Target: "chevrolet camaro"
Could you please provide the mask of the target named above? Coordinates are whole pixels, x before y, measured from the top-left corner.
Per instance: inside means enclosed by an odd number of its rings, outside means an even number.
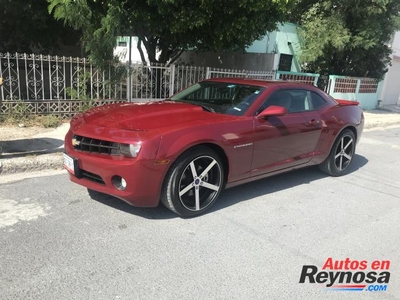
[[[74,117],[71,121],[70,128],[65,138],[64,164],[72,181],[88,188],[89,192],[96,191],[117,197],[135,206],[154,207],[161,202],[172,211],[183,217],[192,217],[203,213],[210,208],[224,189],[277,174],[309,166],[316,165],[324,172],[332,176],[342,176],[348,171],[364,126],[364,115],[357,102],[336,100],[314,86],[284,81],[263,81],[259,80],[223,78],[202,81],[178,93],[166,100],[143,103],[121,103],[96,107]]]

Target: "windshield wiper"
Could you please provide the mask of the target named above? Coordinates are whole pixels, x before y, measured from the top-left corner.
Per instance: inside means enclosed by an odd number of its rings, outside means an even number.
[[[215,110],[212,108],[206,105],[205,105],[201,102],[185,100],[171,100],[177,102],[187,103],[195,105],[200,106],[205,110],[209,112],[215,113]],[[166,99],[169,100],[171,99]]]
[[[196,105],[201,106],[204,110],[215,113],[215,110],[212,108],[205,105],[201,103],[195,102],[190,102]]]

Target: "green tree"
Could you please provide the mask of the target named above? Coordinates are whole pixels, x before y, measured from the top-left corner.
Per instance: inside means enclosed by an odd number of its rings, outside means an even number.
[[[47,3],[43,0],[0,0],[0,52],[32,52],[39,51],[42,55],[57,49],[60,44],[75,44],[79,42],[79,37],[77,38],[78,33],[73,31],[71,27],[64,27],[62,22],[57,21],[48,14]]]
[[[289,18],[301,25],[299,30],[302,42],[302,53],[299,60],[303,63],[305,71],[317,72],[326,75],[331,74],[352,76],[382,78],[386,71],[389,63],[391,50],[389,44],[391,38],[395,30],[399,28],[400,0],[296,0],[291,1]]]
[[[140,52],[140,45],[144,45],[150,62],[171,63],[185,50],[190,49],[223,51],[242,49],[261,37],[268,31],[275,30],[277,22],[283,20],[282,4],[287,0],[218,0],[121,0],[102,1],[90,0],[47,0],[49,4],[49,10],[57,20],[62,20],[76,29],[82,30],[83,36],[83,42],[90,57],[98,66],[112,59],[112,51],[117,35],[138,36],[139,40],[138,47]],[[145,55],[141,53],[142,61],[145,62]]]

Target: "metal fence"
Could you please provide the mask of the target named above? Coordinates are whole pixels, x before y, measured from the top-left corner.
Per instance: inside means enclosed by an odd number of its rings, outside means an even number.
[[[317,86],[320,75],[319,74],[305,73],[293,72],[281,71],[277,71],[276,74],[276,79],[299,82],[312,85]]]
[[[61,100],[57,101],[53,100],[37,100],[35,101],[6,101],[2,103],[2,109],[1,113],[5,115],[9,115],[13,114],[17,117],[32,115],[54,115],[59,117],[63,119],[67,119],[71,118],[78,113],[83,111],[87,109],[92,106],[97,106],[114,103],[121,102],[126,102],[126,100],[96,100],[90,103],[89,107],[87,102],[79,100]]]
[[[0,99],[4,101],[23,100],[23,101],[68,100],[87,98],[92,99],[111,100],[136,100],[161,99],[169,96],[182,89],[203,79],[218,77],[247,77],[265,79],[275,79],[275,72],[262,72],[242,70],[234,70],[200,67],[169,65],[171,66],[157,65],[148,66],[141,64],[131,64],[130,67],[124,64],[116,64],[103,71],[96,69],[87,58],[50,56],[30,54],[8,53],[0,53],[0,75],[3,79],[3,85],[0,91]]]
[[[95,69],[93,65],[85,58],[66,57],[11,53],[0,53],[0,75],[3,79],[3,85],[0,91],[0,97],[3,101],[14,100],[54,100],[77,99],[83,96],[95,99],[121,99],[127,96],[123,93],[124,87],[124,83],[122,79],[125,71],[120,65],[110,66],[107,71],[102,71]]]
[[[326,92],[333,97],[337,99],[341,99],[353,101],[358,101],[363,109],[374,109],[378,104],[378,99],[382,83],[375,79],[371,78],[360,78],[340,76],[330,75],[328,84],[326,88]]]
[[[371,78],[358,78],[352,77],[338,76],[330,75],[329,78],[329,82],[326,91],[331,94],[332,93],[360,93],[364,94],[373,93],[373,94],[377,93],[379,85],[379,81],[375,79]]]
[[[279,79],[312,83],[317,75],[298,73],[294,74],[271,71],[262,72],[258,71],[221,69],[216,68],[173,65],[154,65],[148,66],[141,64],[117,64],[110,66],[105,70],[96,69],[87,58],[11,53],[0,53],[0,75],[3,79],[3,84],[0,88],[0,113],[9,114],[23,104],[28,113],[35,114],[56,114],[68,117],[81,110],[85,105],[85,101],[92,100],[94,105],[98,105],[111,102],[132,101],[143,101],[164,99],[185,88],[199,81],[210,78],[223,77],[243,77],[266,80]]]

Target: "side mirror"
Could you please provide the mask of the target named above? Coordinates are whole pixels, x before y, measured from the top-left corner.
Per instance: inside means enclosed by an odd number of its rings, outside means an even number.
[[[274,105],[270,106],[264,110],[259,114],[257,116],[258,119],[265,119],[271,117],[282,116],[287,114],[288,112],[286,108],[282,106],[279,106]]]

